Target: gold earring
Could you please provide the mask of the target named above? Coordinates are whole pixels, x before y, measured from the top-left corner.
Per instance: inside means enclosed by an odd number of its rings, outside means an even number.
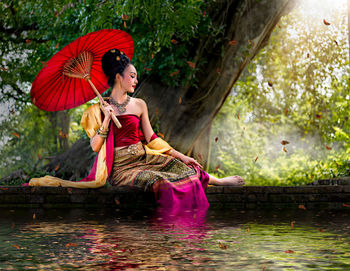
[[[118,84],[120,90],[121,88],[120,81],[118,81]]]

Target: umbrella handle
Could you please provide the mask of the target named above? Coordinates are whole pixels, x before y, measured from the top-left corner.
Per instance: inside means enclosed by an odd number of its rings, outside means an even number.
[[[106,105],[106,102],[105,102],[100,94],[90,79],[88,78],[87,80],[90,84],[94,91],[97,96],[98,96],[100,104]],[[122,126],[119,121],[113,113],[110,113],[110,115],[113,121],[118,128],[121,128]]]

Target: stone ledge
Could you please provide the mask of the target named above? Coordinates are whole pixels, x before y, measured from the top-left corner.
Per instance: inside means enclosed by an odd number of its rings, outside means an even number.
[[[314,185],[310,186],[285,187],[267,186],[220,187],[213,186],[209,186],[206,191],[208,199],[212,207],[227,208],[235,207],[240,208],[273,208],[282,206],[293,208],[301,204],[310,208],[327,208],[334,209],[345,208],[350,210],[350,185]],[[10,186],[0,186],[0,207],[28,207],[57,208],[66,207],[64,208],[76,207],[80,208],[93,207],[100,207],[104,206],[109,207],[155,206],[155,199],[152,193],[126,187],[104,187],[97,189],[85,189],[58,187],[32,187]]]

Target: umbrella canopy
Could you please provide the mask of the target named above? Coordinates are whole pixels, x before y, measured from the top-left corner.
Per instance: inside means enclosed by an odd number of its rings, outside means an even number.
[[[31,98],[33,102],[38,108],[48,111],[57,111],[69,109],[83,104],[97,96],[92,88],[91,83],[97,88],[98,92],[102,94],[109,87],[107,83],[107,78],[102,69],[101,57],[110,49],[118,49],[126,54],[131,60],[134,52],[134,45],[131,36],[124,31],[111,29],[106,29],[93,32],[79,38],[66,46],[58,52],[47,62],[47,66],[40,71],[32,84],[31,93]],[[76,61],[78,58],[78,62],[85,62],[80,66],[91,66],[85,67],[88,78],[91,82],[75,77],[68,76],[66,72],[67,68],[72,62]]]

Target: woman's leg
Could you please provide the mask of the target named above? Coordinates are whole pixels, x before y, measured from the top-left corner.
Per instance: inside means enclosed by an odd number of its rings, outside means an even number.
[[[209,184],[215,185],[219,185],[224,186],[222,185],[229,186],[237,186],[244,185],[245,183],[243,179],[239,176],[235,175],[236,176],[231,176],[219,179],[209,174],[208,174],[210,178],[209,180]]]

